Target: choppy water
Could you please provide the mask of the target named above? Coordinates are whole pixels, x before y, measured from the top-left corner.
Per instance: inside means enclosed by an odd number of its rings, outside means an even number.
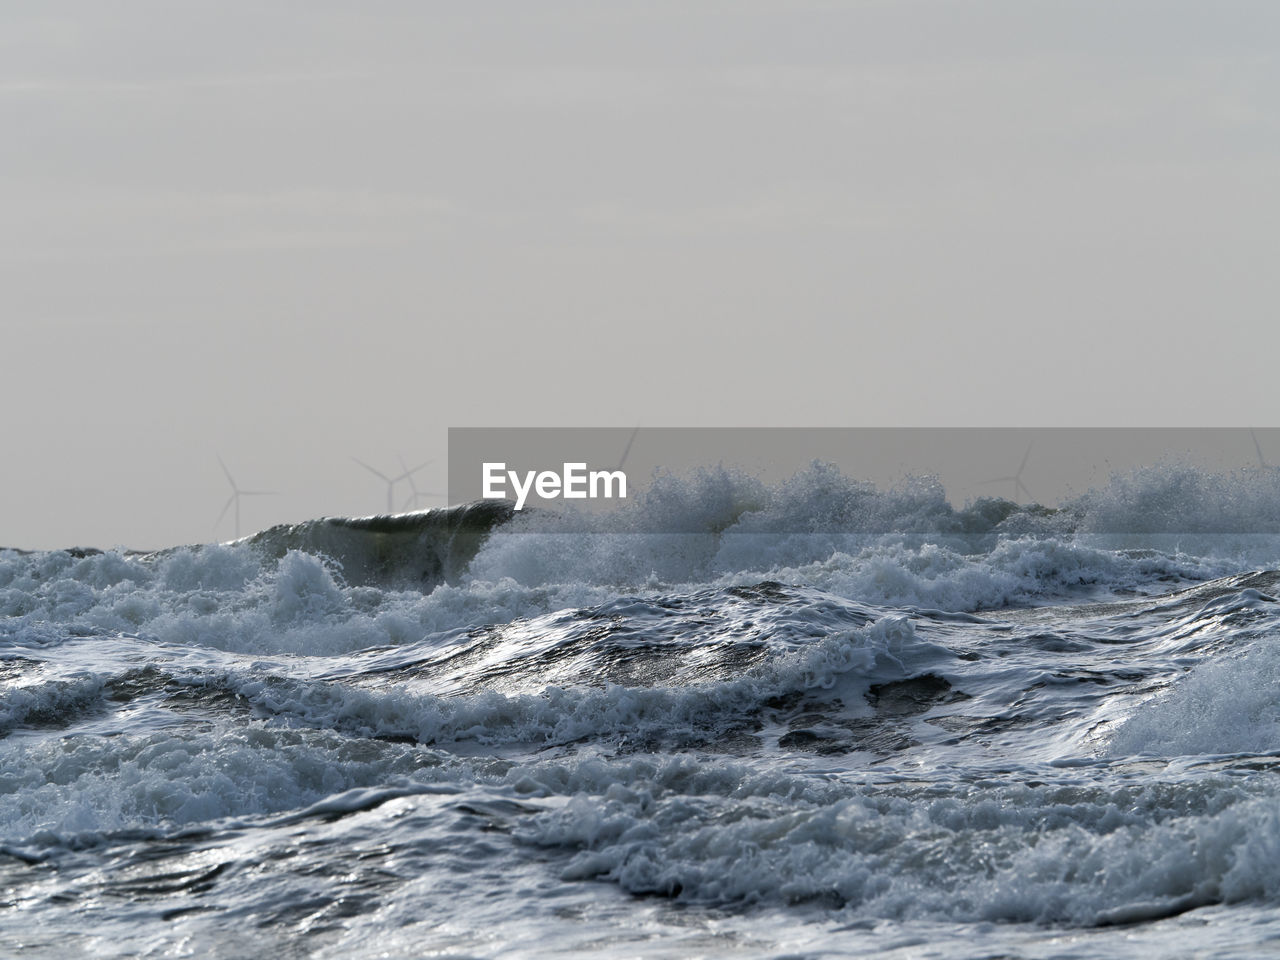
[[[1055,513],[990,501],[957,511],[929,486],[875,495],[817,469],[772,492],[735,477],[707,475],[658,491],[620,531],[564,533],[553,516],[512,519],[490,507],[360,523],[319,521],[237,542],[140,554],[0,551],[0,940],[7,956],[495,956],[598,952],[654,956],[1251,956],[1276,948],[1280,930],[1280,541],[1273,533],[1280,493],[1270,473],[1224,486],[1166,472],[1129,480]],[[684,510],[705,534],[643,534],[643,515]]]

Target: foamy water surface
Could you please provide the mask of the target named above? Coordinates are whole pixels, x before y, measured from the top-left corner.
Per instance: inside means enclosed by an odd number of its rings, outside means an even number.
[[[445,525],[440,513],[383,522],[313,522],[237,542],[157,553],[0,551],[0,944],[28,956],[506,956],[597,952],[653,956],[1256,956],[1280,937],[1280,603],[1280,496],[1270,475],[1189,480],[1186,471],[1145,471],[1051,512],[990,500],[958,510],[928,481],[878,493],[817,466],[775,489],[723,473],[664,483],[622,523],[601,529],[487,512]]]

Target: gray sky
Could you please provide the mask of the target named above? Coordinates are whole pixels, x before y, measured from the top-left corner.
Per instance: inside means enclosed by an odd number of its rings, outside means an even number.
[[[157,545],[210,539],[228,490],[215,456],[219,451],[242,485],[283,491],[243,503],[244,533],[272,522],[384,509],[386,488],[349,459],[354,455],[387,472],[434,457],[418,486],[444,490],[446,427],[492,425],[1275,425],[1280,184],[1280,7],[1272,2],[933,0],[527,3],[23,2],[0,5],[0,319],[6,364],[0,545]]]

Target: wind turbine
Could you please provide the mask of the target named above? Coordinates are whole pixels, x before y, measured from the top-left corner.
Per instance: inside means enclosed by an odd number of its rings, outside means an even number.
[[[215,531],[225,516],[227,512],[234,504],[235,510],[235,538],[240,539],[240,497],[245,496],[268,495],[276,495],[276,491],[243,490],[239,488],[220,455],[216,455],[222,470],[232,490],[230,497],[224,506],[214,526]]]
[[[1017,471],[1012,475],[979,481],[980,484],[986,484],[1012,482],[1014,486],[1014,503],[1018,503],[1019,492],[1032,501],[1032,495],[1021,479],[1023,473],[1027,464],[1034,440],[1028,446]]]
[[[417,506],[420,499],[431,497],[443,497],[447,500],[447,494],[433,491],[419,491],[413,478],[414,471],[408,469],[403,456],[399,456],[400,463],[405,472],[401,477],[407,480],[411,491],[410,496],[405,500],[402,510]],[[419,470],[433,461],[429,461],[418,468]]]
[[[353,456],[352,460],[387,483],[387,507],[386,512],[389,516],[394,513],[393,492],[395,484],[410,477],[428,465],[433,461],[428,461],[411,470],[406,469],[402,474],[392,478],[364,462]],[[403,468],[403,460],[401,462]]]

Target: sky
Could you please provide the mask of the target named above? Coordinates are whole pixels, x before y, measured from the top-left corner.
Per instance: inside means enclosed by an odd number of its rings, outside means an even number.
[[[241,487],[279,491],[242,502],[242,534],[271,523],[384,510],[387,488],[352,457],[390,474],[432,460],[414,479],[421,490],[444,490],[449,426],[1277,426],[1280,180],[1280,7],[1271,2],[1148,0],[712,0],[584,2],[353,2],[12,0],[0,6],[0,300],[7,415],[0,426],[0,546],[149,548],[232,537],[221,457]]]

